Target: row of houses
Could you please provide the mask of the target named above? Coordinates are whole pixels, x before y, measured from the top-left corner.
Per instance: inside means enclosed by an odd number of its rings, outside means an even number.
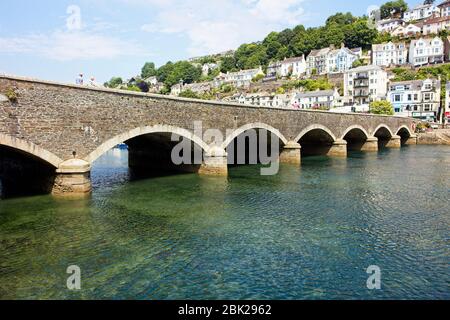
[[[296,92],[284,94],[254,93],[240,93],[229,98],[230,101],[264,107],[329,110],[341,112],[368,111],[370,102],[386,100],[391,101],[396,115],[411,117],[423,120],[436,121],[441,103],[441,85],[440,80],[434,79],[417,80],[398,82],[393,82],[389,80],[387,72],[378,66],[370,65],[352,69],[344,73],[344,95],[340,95],[337,89],[306,92]],[[450,83],[447,87],[447,100],[450,100]]]
[[[436,37],[432,38],[421,38],[417,40],[413,40],[408,44],[405,42],[392,42],[372,45],[372,62],[374,65],[386,67],[393,66],[399,66],[408,64],[416,67],[431,64],[442,63],[450,60],[450,38],[446,38],[444,42],[440,37]]]
[[[404,13],[402,18],[398,18],[386,19],[377,21],[377,30],[382,33],[389,33],[394,36],[399,37],[408,37],[420,34],[424,35],[437,34],[441,31],[450,29],[450,1],[445,1],[437,6],[433,4],[422,4],[415,7],[411,10]]]

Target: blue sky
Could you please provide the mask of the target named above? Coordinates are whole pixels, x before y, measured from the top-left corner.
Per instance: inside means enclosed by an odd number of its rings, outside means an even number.
[[[323,24],[327,17],[337,12],[349,11],[357,15],[365,14],[369,5],[380,5],[386,1],[366,0],[189,0],[38,0],[16,0],[0,2],[0,73],[5,73],[58,81],[71,82],[79,72],[84,72],[87,77],[95,76],[98,82],[103,82],[118,74],[126,78],[139,73],[144,61],[153,61],[159,66],[170,60],[175,61],[191,57],[235,48],[241,43],[262,40],[267,33],[302,24],[306,26],[317,26]],[[420,1],[407,1],[411,5],[415,5]]]

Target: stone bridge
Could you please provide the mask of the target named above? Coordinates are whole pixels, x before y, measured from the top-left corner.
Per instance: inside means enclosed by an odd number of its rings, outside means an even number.
[[[125,143],[129,146],[129,167],[160,166],[164,163],[169,166],[211,175],[226,175],[230,158],[226,152],[236,140],[251,129],[266,130],[280,139],[280,162],[300,164],[301,156],[319,154],[344,157],[348,150],[376,151],[381,147],[400,148],[402,144],[415,144],[414,120],[409,118],[359,114],[347,114],[259,107],[221,102],[204,101],[100,88],[93,88],[8,76],[0,76],[0,176],[4,188],[20,186],[22,181],[28,186],[61,195],[72,195],[87,194],[91,192],[90,171],[93,162],[118,144]],[[170,151],[176,145],[171,139],[171,134],[176,134],[191,141],[194,150],[201,150],[202,160],[198,166],[178,165],[171,164]],[[205,138],[203,133],[209,129],[218,129],[223,137],[222,141]],[[195,123],[200,121],[203,132],[195,131]]]

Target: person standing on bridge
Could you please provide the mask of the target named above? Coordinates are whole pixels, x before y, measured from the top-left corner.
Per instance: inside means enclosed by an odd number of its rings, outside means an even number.
[[[80,73],[78,77],[76,79],[76,84],[79,85],[83,85],[84,81],[83,77],[83,73]]]

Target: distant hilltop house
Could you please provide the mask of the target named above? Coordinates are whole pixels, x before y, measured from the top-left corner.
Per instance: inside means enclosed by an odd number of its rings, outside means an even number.
[[[215,70],[219,68],[219,65],[216,63],[205,63],[207,64],[203,64],[202,69],[202,74],[203,76],[207,76],[210,72]]]
[[[235,52],[234,50],[228,50],[226,51],[210,55],[194,57],[188,59],[188,62],[195,62],[200,60],[212,58],[213,59],[218,59],[222,58],[229,57],[233,56]]]
[[[149,77],[145,79],[142,80],[151,86],[153,86],[157,85],[158,81],[157,77],[156,76],[153,76]]]
[[[440,106],[441,86],[440,80],[432,79],[426,79],[424,80],[417,80],[397,82],[392,82],[389,84],[388,99],[392,104],[396,115],[412,117],[423,120],[429,120],[436,121],[438,111]]]
[[[405,42],[387,42],[389,43],[375,44],[372,45],[372,60],[374,65],[385,67],[403,65],[408,63],[408,50],[407,46]]]
[[[414,66],[419,66],[429,64],[440,63],[444,62],[444,43],[438,36],[433,38],[421,38],[418,40],[412,40],[410,44],[409,53],[409,63]]]
[[[432,4],[421,4],[416,6],[412,9],[404,13],[403,18],[405,22],[415,21],[425,19],[436,15],[440,15],[440,9],[436,6]]]
[[[226,74],[222,73],[215,78],[213,82],[214,87],[219,87],[222,85],[227,84],[232,85],[237,88],[246,87],[250,86],[253,79],[258,75],[264,76],[264,72],[263,72],[261,67],[254,69],[242,70],[235,72],[227,72]]]
[[[341,106],[342,100],[340,94],[336,88],[333,90],[321,90],[306,92],[297,93],[295,96],[295,100],[293,103],[295,106],[297,103],[300,109],[313,109],[328,110],[337,107]]]
[[[440,15],[441,17],[445,17],[450,16],[450,0],[448,0],[443,2],[436,7],[438,7],[440,11]]]
[[[283,60],[270,63],[267,69],[267,76],[270,77],[272,76],[285,77],[291,76],[296,77],[300,77],[306,73],[306,62],[305,57],[303,54],[301,57],[287,58]]]
[[[311,51],[307,58],[307,75],[311,75],[315,73],[319,75],[329,73],[341,73],[352,68],[353,62],[359,59],[362,55],[362,49],[358,48],[354,49],[348,49],[342,44],[340,49],[336,49],[332,44],[330,47]]]
[[[386,100],[387,86],[388,81],[387,72],[379,66],[373,65],[368,66],[363,66],[349,70],[344,73],[344,96],[343,100],[345,104],[354,104],[363,105],[375,101]]]

